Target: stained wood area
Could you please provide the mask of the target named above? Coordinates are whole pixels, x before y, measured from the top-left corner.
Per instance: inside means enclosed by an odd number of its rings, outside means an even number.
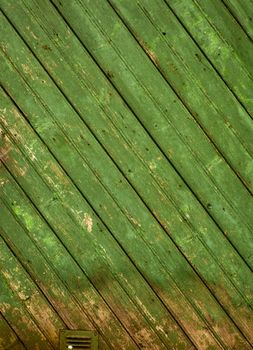
[[[253,0],[107,0],[1,0],[1,50],[0,129],[1,133],[0,208],[0,349],[59,349],[59,330],[67,329],[94,330],[99,333],[99,350],[173,349],[184,350],[246,350],[253,349],[253,204],[252,200],[253,182],[253,94]]]

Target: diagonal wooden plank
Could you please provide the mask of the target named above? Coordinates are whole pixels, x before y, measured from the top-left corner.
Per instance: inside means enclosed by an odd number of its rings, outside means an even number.
[[[21,344],[23,343],[18,342],[14,344],[11,348],[11,350],[23,350],[26,348]]]
[[[250,240],[247,240],[247,243],[245,239],[245,245],[248,245],[248,242],[250,242]],[[242,234],[242,240],[244,236]],[[232,224],[235,225],[235,222]],[[249,256],[251,256],[250,254]],[[111,135],[110,136],[111,138]],[[110,150],[110,152],[111,152],[111,151]]]
[[[227,8],[238,22],[250,39],[253,40],[253,29],[252,25],[253,17],[253,9],[252,11],[253,6],[252,1],[246,1],[242,2],[238,0],[222,0],[225,5]]]
[[[2,238],[0,236],[0,270],[1,278],[5,279],[10,289],[19,300],[43,333],[50,344],[52,344],[52,347],[57,348],[58,344],[58,330],[64,328],[64,324],[55,311],[45,298],[41,291],[36,286],[30,277],[23,268],[22,266],[6,245]]]
[[[111,139],[115,133],[115,131],[109,135],[110,139]],[[78,143],[78,147],[79,149],[82,142],[82,141]],[[180,184],[176,184],[173,186],[177,187],[177,186],[181,187],[181,185]],[[164,176],[163,180],[162,185],[164,185],[164,182],[166,178]],[[248,240],[246,241],[245,239],[245,245],[248,245]],[[188,212],[185,212],[184,218],[186,215],[187,217]],[[77,135],[72,137],[75,139],[77,139]],[[113,149],[112,147],[110,150],[110,153],[112,153]],[[190,215],[192,216],[192,220],[194,220],[194,216],[196,215]],[[180,194],[181,193],[177,193],[177,198]],[[101,131],[101,134],[103,134],[103,128]],[[124,144],[124,148],[126,149],[126,144]],[[233,225],[235,225],[235,223],[237,222],[233,221]],[[137,141],[135,144],[135,150],[136,148]],[[153,167],[152,171],[155,172],[155,170]],[[133,133],[134,131],[137,135],[136,131],[133,130]],[[145,136],[141,135],[142,138]],[[187,198],[187,202],[189,199],[190,198]],[[98,127],[99,123],[98,125],[97,123],[97,129]],[[184,201],[182,197],[182,202]],[[129,153],[128,156],[131,156]],[[127,173],[127,170],[124,172]],[[205,225],[204,223],[203,221],[203,225]],[[67,126],[66,131],[68,128]],[[250,253],[249,258],[251,255]],[[238,229],[238,227],[235,228]],[[139,140],[141,139],[140,137]],[[132,120],[131,121],[132,123]],[[76,125],[76,122],[75,123]],[[189,211],[189,208],[188,209]],[[198,219],[199,221],[199,218]],[[217,247],[218,249],[218,246]]]
[[[252,175],[253,171],[249,166],[253,167],[251,141],[253,130],[252,120],[248,116],[206,59],[181,26],[164,2],[158,0],[153,2],[143,1],[136,6],[136,3],[113,0],[111,4],[144,50],[157,67],[159,71],[172,87],[189,111],[221,152],[227,161],[252,192]]]
[[[37,156],[34,158],[38,159],[41,159],[41,156]],[[15,135],[15,132],[13,131],[14,134],[12,135]],[[22,130],[22,128],[18,128],[21,130]],[[31,106],[31,105],[30,104],[30,106]],[[45,119],[44,118],[44,120],[45,120]],[[29,148],[28,147],[28,149],[29,149]],[[94,155],[94,154],[93,153],[93,155]],[[32,156],[32,158],[33,158],[33,157]]]
[[[0,309],[5,318],[18,336],[24,344],[26,348],[30,349],[41,350],[52,350],[53,346],[48,342],[45,336],[38,327],[31,315],[26,309],[24,305],[20,299],[13,293],[6,281],[5,278],[0,278],[0,288],[1,292],[0,297]]]
[[[0,312],[0,348],[1,350],[5,350],[7,347],[12,349],[15,350],[25,350],[25,348],[23,344],[22,344],[20,340],[17,336],[13,329],[12,329],[4,318]]]
[[[208,10],[216,11],[216,15],[219,21],[219,13],[223,10],[220,7],[221,2],[215,1],[211,3],[207,2],[189,1],[186,6],[184,1],[174,1],[166,0],[167,3],[181,21],[181,22],[216,68],[219,73],[226,83],[249,113],[253,117],[253,109],[252,98],[250,92],[252,88],[252,68],[249,61],[252,54],[252,44],[249,40],[246,46],[244,44],[244,50],[250,50],[244,55],[240,57],[240,51],[223,37],[224,33],[220,31],[214,17],[207,14]],[[229,25],[226,32],[234,33],[240,27],[233,26],[233,31]],[[235,38],[236,42],[240,47],[240,40],[242,40],[243,33],[241,31],[239,39]],[[225,19],[227,24],[228,18]],[[219,12],[215,9],[219,8]],[[218,23],[222,24],[222,20]]]
[[[252,80],[253,76],[252,61],[253,48],[253,44],[244,31],[235,19],[227,9],[224,5],[223,1],[217,0],[212,1],[212,5],[207,2],[202,2],[198,0],[194,0],[194,2],[208,21],[212,27],[212,30],[215,30],[219,35],[223,42],[228,45],[233,49],[233,56],[239,58],[238,64],[244,66]]]
[[[100,328],[98,332],[104,329],[106,333],[106,325],[100,323],[102,320],[96,312],[89,307],[94,299],[88,300],[89,296],[86,292],[85,297],[82,291],[88,289],[81,278],[79,273],[77,273],[78,269],[71,271],[71,259],[68,259],[68,254],[64,249],[61,253],[59,248],[53,244],[52,240],[46,237],[46,229],[39,226],[33,232],[33,237],[29,239],[24,229],[17,223],[3,203],[1,201],[1,209],[2,215],[6,218],[1,223],[1,235],[11,248],[15,255],[19,257],[22,264],[47,298],[67,326],[61,328],[92,330],[94,326],[88,317],[86,313],[88,313],[89,317],[94,316]],[[100,340],[100,349],[109,349],[101,335]],[[21,195],[14,186],[13,193],[17,192],[18,199]],[[43,242],[47,244],[46,249],[40,251],[43,246]],[[38,244],[38,249],[31,239],[35,239]],[[48,261],[52,261],[56,263],[52,267]],[[57,264],[58,260],[58,269],[57,274],[55,271]],[[80,293],[76,292],[77,287],[79,287]],[[47,253],[47,257],[43,257],[43,253]],[[39,236],[43,237],[43,240],[39,240]],[[111,327],[114,325],[112,321]],[[5,181],[9,180],[6,177]],[[61,275],[61,280],[58,275]]]
[[[205,207],[223,229],[225,233],[229,233],[228,237],[238,249],[251,266],[252,250],[248,245],[251,240],[251,214],[252,208],[249,194],[243,189],[236,178],[216,153],[211,156],[209,142],[203,144],[200,130],[195,128],[186,117],[186,125],[182,124],[182,118],[173,118],[173,123],[169,124],[151,104],[145,99],[145,103],[139,104],[139,101],[144,99],[145,95],[137,95],[139,88],[135,78],[131,79],[129,75],[129,71],[123,60],[124,54],[118,58],[124,63],[116,67],[117,56],[113,50],[112,44],[104,45],[111,36],[106,34],[112,31],[111,24],[105,25],[98,31],[97,26],[89,23],[85,13],[77,7],[72,9],[75,11],[75,17],[80,19],[75,23],[82,23],[82,15],[86,21],[86,29],[82,32],[90,49],[94,48],[93,52],[99,60],[101,65],[106,65],[104,72],[113,71],[114,76],[113,83],[120,84],[122,94],[128,96],[128,100],[136,111],[144,124],[160,146],[176,167],[184,176]],[[82,87],[80,80],[75,82],[74,86],[70,89],[69,82],[73,82],[73,73],[71,80],[67,79],[68,83],[61,86],[62,70],[58,73],[56,65],[53,70],[51,66],[56,64],[55,56],[59,44],[52,33],[50,45],[56,45],[56,49],[48,54],[44,63],[56,79],[59,79],[60,86],[79,110],[87,115],[87,100],[81,99],[77,93],[73,94],[73,90],[79,85],[79,92]],[[146,71],[152,72],[152,66],[144,65],[145,60],[135,73],[142,82],[146,85],[148,76],[143,80]],[[40,54],[42,59],[44,52],[33,41],[31,34],[27,30],[26,34],[32,46],[36,48],[36,54]],[[122,33],[118,32],[117,50],[119,50],[120,42],[129,41],[126,33],[123,41],[121,40]],[[77,63],[75,67],[71,66],[80,78],[84,72]],[[96,115],[90,119],[88,114],[85,118],[91,123],[95,123],[93,131],[97,130],[98,124],[95,120]],[[127,135],[122,126],[122,120],[115,117],[114,123],[118,122],[122,134]],[[190,148],[183,143],[182,137],[177,136],[183,133],[187,133],[185,140],[190,142]],[[138,56],[138,50],[128,56],[128,65],[134,57]],[[182,110],[175,109],[171,111],[173,117],[182,114]],[[90,15],[91,17],[98,11],[106,12],[98,9],[102,6],[97,6]],[[155,96],[158,102],[161,98],[160,89],[161,81],[158,85],[160,91]],[[61,52],[67,62],[69,55],[65,50]],[[124,76],[126,81],[132,81],[128,86],[121,82]],[[205,159],[203,168],[199,158],[201,154]],[[64,64],[64,74],[67,74],[69,67]],[[170,108],[174,108],[175,104],[172,100]],[[74,61],[78,62],[80,56],[76,56]],[[133,91],[127,89],[131,86],[135,86]],[[110,104],[112,109],[112,98],[106,104]],[[174,133],[174,124],[179,126]],[[101,132],[98,136],[109,136]],[[86,35],[90,24],[89,36]],[[167,95],[166,104],[170,100]],[[67,41],[65,47],[70,47]],[[56,31],[61,32],[59,26]],[[65,12],[70,13],[67,7]],[[88,74],[85,83],[89,80]],[[92,75],[90,81],[94,82]],[[114,15],[111,12],[109,18]],[[39,38],[43,34],[37,34]],[[152,86],[151,80],[148,86]],[[82,31],[82,27],[77,29]],[[153,80],[157,78],[153,75]],[[111,111],[110,116],[114,116]],[[240,239],[235,237],[240,235]],[[73,55],[73,46],[71,50]],[[234,186],[230,187],[232,182]],[[239,245],[244,247],[240,249]],[[50,59],[51,63],[47,64]]]
[[[43,206],[48,208],[46,209],[50,211],[53,218],[57,217],[59,218],[58,221],[61,222],[61,225],[64,226],[65,230],[69,229],[70,230],[66,232],[73,232],[77,231],[77,228],[70,229],[70,224],[64,223],[61,217],[63,215],[64,217],[64,214],[60,212],[58,213],[51,212],[53,211],[53,207],[52,200],[47,201]],[[101,284],[102,277],[98,278],[100,279],[95,280],[96,276],[91,276],[92,280],[96,282],[98,285]],[[14,167],[17,171],[22,172],[22,169],[24,169],[23,165],[20,165],[20,167],[18,167],[16,162],[14,162],[16,164]],[[32,183],[36,183],[38,187],[38,184],[39,182],[35,179],[33,182],[32,180],[31,186],[29,186],[32,191],[32,193],[34,193],[34,189],[33,188]],[[5,188],[7,199],[8,197],[8,193],[13,193],[13,191],[12,190],[8,190],[8,188]],[[93,270],[91,272],[96,270],[96,267],[93,260],[92,266],[91,264],[90,267],[92,267]],[[26,224],[30,224],[28,223],[33,221],[33,220],[32,216],[31,215],[30,219],[27,219]],[[22,216],[23,215],[25,215],[25,213],[19,212],[18,206],[17,209],[17,213]],[[145,298],[140,306],[143,308],[146,301]],[[143,285],[141,291],[143,296],[145,295]],[[44,165],[41,169],[42,172],[45,173],[45,167]],[[133,293],[137,294],[137,288],[135,288],[134,290],[133,288]],[[159,313],[158,312],[157,309],[153,317],[153,318],[157,317],[155,315]],[[83,216],[81,219],[81,225],[83,228]],[[86,243],[85,246],[87,247],[93,248],[89,247],[92,245]],[[98,263],[100,267],[100,271],[102,268],[100,265],[101,264],[101,260],[100,262],[100,264],[98,260]],[[123,280],[125,284],[127,280],[126,280],[123,275]],[[129,303],[125,303],[127,304],[129,313],[130,313],[129,308]],[[35,156],[36,159],[40,159],[42,158],[38,156],[38,157]],[[101,254],[98,254],[98,256],[101,256],[100,259],[103,260]],[[154,301],[155,300],[151,300],[152,303],[151,303],[153,307]],[[139,316],[138,322],[140,325],[140,314]],[[107,274],[110,281],[109,275],[109,271],[107,271]],[[26,179],[28,179],[28,173],[26,173]],[[116,256],[115,248],[113,248],[114,253]],[[126,271],[128,271],[129,274],[131,271],[131,269],[130,269]],[[168,321],[164,320],[165,325],[168,323],[166,322]],[[81,254],[78,254],[79,258],[81,258]],[[127,262],[125,262],[124,266],[127,266]],[[59,231],[59,227],[57,227],[57,231]],[[117,264],[119,264],[119,260],[117,260]],[[136,280],[138,281],[136,282],[140,284],[140,281]],[[116,285],[114,285],[115,291],[116,289]],[[174,327],[172,330],[174,335]],[[26,216],[24,216],[25,221],[26,220]],[[137,327],[135,327],[135,332],[137,329]],[[101,229],[102,228],[99,228],[99,233]],[[85,252],[81,251],[82,254],[85,254],[83,253]],[[133,317],[133,313],[132,315],[130,314],[131,317]],[[55,196],[55,193],[52,194]],[[165,331],[168,332],[168,329]],[[145,332],[148,333],[148,330]],[[68,193],[65,195],[69,195]],[[167,313],[167,317],[168,319],[168,315]],[[143,342],[144,342],[143,338],[142,341]],[[68,215],[65,216],[68,217]],[[94,257],[95,259],[97,258],[95,257]],[[113,282],[110,283],[113,284]],[[113,293],[111,292],[110,292],[111,294]],[[135,335],[138,336],[138,334]],[[36,194],[35,197],[36,199]],[[80,227],[79,230],[80,232]]]
[[[80,220],[81,232],[79,227],[75,227],[71,228],[71,223],[68,223],[68,219],[63,220],[62,216],[68,218],[69,214],[64,215],[64,211],[62,207],[61,214],[57,213],[52,207],[58,207],[56,201],[48,200],[43,206],[48,210],[54,220],[57,216],[59,217],[58,221],[60,221],[65,230],[67,235],[70,240],[72,247],[70,248],[73,252],[73,246],[79,245],[78,254],[74,252],[74,255],[80,257],[78,258],[83,266],[85,263],[84,258],[82,258],[82,255],[87,256],[86,252],[84,247],[88,247],[89,250],[96,251],[100,248],[98,247],[92,248],[92,242],[83,243],[81,247],[81,252],[80,249],[80,239],[82,242],[85,238],[81,238],[83,235],[82,230],[83,232],[83,216],[78,220]],[[89,264],[88,267],[91,280],[96,284],[100,285],[100,288],[104,287],[102,279],[103,272],[102,267],[103,259],[105,254],[109,255],[110,253],[106,252],[105,248],[109,245],[105,241],[105,240],[100,238],[103,244],[103,251],[99,252],[95,255],[94,253],[92,257],[89,257],[89,260],[92,259],[92,264]],[[120,260],[118,257],[117,264],[117,269],[120,270],[120,278],[126,285],[129,288],[133,282],[137,283],[141,286],[142,296],[145,297],[145,291],[144,287],[141,283],[141,280],[139,280],[135,277],[133,272],[131,268],[127,267],[129,265],[126,260],[124,263],[120,264]],[[160,319],[158,325],[162,323],[166,329],[166,333],[171,329],[172,334],[175,334],[175,327],[169,326],[169,318],[168,320],[169,315],[167,313],[167,319]],[[79,231],[82,233],[82,236],[80,236],[79,242],[73,242],[73,238],[69,237],[69,232],[76,232]],[[111,285],[109,292],[110,294],[114,294],[111,292],[117,287],[112,278],[110,278],[109,269],[105,274],[110,282],[114,287],[114,289]],[[100,236],[103,231],[101,226],[97,228],[94,221],[95,220],[93,217],[94,226],[93,230],[94,234],[97,230]],[[146,306],[144,310],[147,310],[144,312],[150,312],[150,308],[154,307],[155,299],[153,298],[150,302],[150,307]],[[136,300],[140,304],[143,309],[147,299],[147,295],[144,299],[140,298]],[[50,219],[51,223],[59,233],[63,231],[62,227],[60,227],[59,222],[57,227]],[[14,191],[7,188],[9,187],[5,187],[5,197],[8,201],[8,193],[12,192]],[[130,306],[129,303],[125,303],[130,317],[134,317],[134,314],[129,310]],[[116,253],[117,249],[115,246],[110,248],[113,252],[113,256],[117,257]],[[156,313],[153,314],[153,322],[156,316],[161,315],[161,309],[159,313],[156,308]],[[132,286],[132,291],[137,297],[137,293],[138,287],[133,288]],[[31,170],[28,170],[26,174],[26,180],[29,180],[29,172],[31,175]],[[69,189],[67,193],[67,190],[65,196],[69,196],[73,189]],[[24,166],[19,163],[18,169],[24,169]],[[55,187],[53,194],[55,198],[57,191]],[[98,274],[97,270],[99,270],[102,275],[99,278]],[[188,308],[182,300],[183,305],[185,305],[184,312]],[[39,179],[34,180],[38,187]],[[138,316],[138,324],[140,324],[140,313]],[[91,236],[93,242],[95,240],[96,236]],[[132,327],[137,331],[138,327],[133,325]],[[33,188],[32,193],[35,194],[35,199],[37,196]],[[112,296],[110,295],[112,305],[116,305],[112,301]],[[84,208],[81,212],[87,212],[87,209]],[[56,171],[54,178],[57,173],[59,176],[59,170]],[[29,222],[33,220],[31,214]],[[124,304],[122,300],[122,309],[124,309]],[[20,219],[22,216],[22,212],[19,213]],[[41,156],[36,157],[36,159],[41,159]],[[45,193],[47,192],[45,188],[42,192]],[[144,261],[145,266],[147,266],[147,261]],[[79,212],[76,203],[76,211]],[[79,203],[79,209],[82,209],[82,205],[81,207]],[[174,309],[180,307],[175,305]],[[46,170],[42,167],[42,172]],[[14,168],[12,168],[12,172],[15,172]],[[130,273],[131,278],[127,277]],[[187,317],[189,320],[190,312]],[[124,266],[123,272],[121,266]],[[16,161],[19,159],[15,156]],[[94,258],[97,262],[95,265]],[[55,186],[59,186],[58,182]],[[101,257],[98,260],[97,256]],[[183,298],[178,295],[178,298]],[[6,185],[8,186],[9,180]],[[60,193],[63,193],[62,189]],[[187,347],[188,349],[189,345],[188,343]],[[49,216],[48,212],[46,215]],[[74,207],[72,205],[70,208]],[[89,262],[88,260],[86,266]],[[29,187],[31,188],[31,186],[26,186]],[[22,219],[25,220],[25,217]],[[135,335],[138,336],[138,333]],[[142,338],[142,342],[144,341]],[[67,245],[70,246],[70,244]],[[112,259],[112,257],[109,258]],[[48,179],[48,174],[47,177]],[[34,201],[34,196],[33,199]],[[172,289],[171,292],[172,294]]]
[[[100,331],[105,332],[106,337],[108,337],[108,341],[112,343],[113,348],[117,349],[120,346],[126,348],[127,346],[127,342],[124,338],[123,334],[121,335],[119,331],[116,330],[113,321],[113,316],[109,316],[105,308],[92,294],[92,287],[87,286],[81,273],[77,271],[72,271],[76,274],[71,273],[71,264],[65,266],[65,272],[60,273],[64,276],[67,283],[71,275],[72,285],[72,293],[79,298],[87,310],[91,317],[94,317],[95,321],[100,322]],[[11,236],[11,222],[14,229],[15,227],[5,210],[2,206],[1,209],[6,217],[10,221],[4,225],[9,237]],[[20,193],[12,197],[18,200],[24,211],[26,210],[25,205],[20,200]],[[26,220],[32,222],[31,220],[37,220],[33,212],[30,217],[27,209]],[[104,284],[104,280],[102,277],[98,277],[99,271],[96,276],[93,276],[93,280],[98,279],[98,283]],[[45,226],[40,224],[41,228],[41,235],[46,231]],[[145,340],[140,339],[138,344],[145,346]],[[164,325],[167,333],[168,331],[167,327],[168,322],[164,319]],[[57,260],[62,259],[56,255],[51,259]],[[111,283],[110,288],[113,288],[114,283],[110,279]],[[52,249],[56,247],[52,243],[52,237],[51,240]],[[178,334],[177,328],[174,328],[175,334]],[[138,346],[134,347],[133,346],[128,349],[140,348]],[[149,333],[148,329],[143,335],[144,336]],[[174,337],[176,342],[178,343],[177,335]],[[59,297],[58,303],[62,302],[61,297]],[[16,187],[12,188],[12,192],[14,193]],[[157,313],[157,317],[162,315]],[[49,241],[48,236],[45,240]],[[128,304],[126,304],[126,309],[128,308]],[[8,179],[7,175],[4,179]],[[100,260],[98,256],[96,260]],[[130,317],[134,317],[133,313]],[[153,342],[150,339],[150,344]],[[33,234],[36,235],[37,231]],[[188,348],[189,344],[185,347]],[[89,296],[91,297],[89,301]],[[29,246],[31,246],[30,242]],[[122,334],[123,330],[121,330]]]
[[[68,326],[68,328],[90,330],[94,328],[90,321],[85,319],[86,312],[91,320],[93,317],[99,327],[99,331],[112,338],[111,330],[116,338],[111,340],[116,348],[123,345],[122,339],[117,339],[119,333],[115,327],[113,317],[108,317],[110,320],[110,325],[106,324],[106,316],[108,313],[105,306],[95,298],[91,287],[85,280],[79,268],[73,262],[66,251],[54,242],[54,237],[50,237],[47,233],[50,229],[40,223],[40,219],[36,218],[36,214],[31,210],[31,215],[37,226],[28,234],[32,237],[27,239],[25,230],[16,222],[5,205],[1,201],[1,209],[7,220],[0,223],[3,230],[2,234],[12,248],[24,262],[27,261],[27,269],[59,314],[64,320]],[[11,188],[13,195],[11,199],[12,207],[14,199],[20,200],[22,194],[15,186]],[[41,257],[42,252],[38,252],[38,246],[47,258],[54,262],[53,267],[47,263],[45,268],[45,263]],[[100,338],[100,345],[102,349],[107,349],[106,343]],[[62,287],[63,282],[68,286],[68,292],[66,292],[66,288]],[[27,251],[22,250],[23,244],[27,247]],[[29,220],[29,209],[27,209],[27,220]],[[12,181],[6,175],[5,181]],[[61,279],[53,273],[56,270]],[[123,346],[127,346],[126,340]],[[31,243],[32,239],[36,243]],[[96,306],[92,307],[96,301]],[[26,208],[24,204],[23,208]]]

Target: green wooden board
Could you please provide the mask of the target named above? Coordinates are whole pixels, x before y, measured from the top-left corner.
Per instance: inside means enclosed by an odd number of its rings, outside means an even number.
[[[252,45],[250,23],[251,9],[244,8],[237,0],[191,1],[142,0],[137,2],[118,0],[59,1],[19,0],[13,2],[2,0],[0,22],[1,33],[0,148],[0,275],[0,345],[6,331],[15,349],[57,349],[60,329],[96,330],[99,334],[100,349],[158,349],[224,349],[247,350],[253,347],[253,286],[252,269],[253,265],[252,138]]]
[[[7,348],[7,347],[12,349],[15,350],[24,350],[25,348],[24,346],[19,339],[14,331],[10,326],[3,316],[4,315],[0,314],[0,349],[3,350]]]
[[[253,29],[252,25],[253,17],[253,10],[252,1],[246,1],[242,2],[238,0],[224,0],[224,3],[227,7],[229,11],[238,22],[238,23],[249,37],[252,41],[253,39]]]
[[[201,137],[202,132],[187,118],[182,119],[184,112],[178,103],[173,103],[175,96],[171,99],[168,94],[160,93],[163,80],[159,78],[153,66],[146,57],[142,55],[135,42],[131,40],[129,32],[118,24],[120,29],[116,34],[116,40],[117,51],[113,50],[112,43],[108,45],[101,44],[111,35],[113,22],[107,24],[99,30],[96,26],[90,24],[89,16],[85,24],[85,36],[90,25],[89,35],[86,39],[86,45],[90,43],[89,49],[92,50],[92,45],[102,49],[92,51],[98,61],[100,56],[104,60],[98,63],[107,64],[105,72],[113,72],[113,82],[120,84],[123,78],[127,81],[131,81],[130,86],[120,85],[125,90],[120,92],[128,97],[127,101],[135,111],[141,121],[162,148],[163,153],[171,160],[196,195],[225,233],[240,252],[247,257],[248,262],[252,268],[252,258],[251,233],[252,227],[251,218],[252,206],[249,194],[223,162],[219,158],[216,151],[211,152],[211,143]],[[52,59],[57,53],[56,48],[47,58],[45,64],[52,58],[51,64],[47,65],[54,78],[61,83],[63,73],[69,83],[60,87],[68,96],[81,115],[83,114],[104,145],[109,141],[113,143],[113,152],[115,148],[112,139],[115,133],[106,132],[105,125],[100,132],[99,126],[101,122],[101,111],[97,111],[95,115],[88,112],[90,108],[94,109],[94,102],[89,106],[89,96],[84,100],[80,94],[74,92],[77,88],[85,94],[87,81],[91,80],[93,85],[98,81],[93,79],[95,72],[90,76],[86,74],[83,84],[79,82],[84,71],[77,68],[84,64],[84,51],[80,49],[75,59],[76,63],[82,56],[82,62],[77,63],[73,73],[68,71],[73,70],[70,61],[58,74],[57,65],[59,59]],[[116,142],[123,135],[129,134],[128,126],[124,126],[123,121],[128,122],[129,117],[120,119],[111,112],[116,110],[113,97],[107,103],[111,108],[106,110],[110,117],[115,116],[113,120],[121,130]],[[118,61],[117,57],[120,45],[123,51],[128,38],[132,44],[132,53],[129,49],[127,64],[122,59],[123,53],[119,57],[120,65],[116,66]],[[168,111],[168,103],[170,103],[170,117],[174,119],[171,124],[161,115],[160,106],[155,106],[153,101],[160,102],[162,98],[164,105],[162,111]],[[142,64],[135,71],[136,76],[128,68],[134,56],[134,62],[142,60]],[[41,54],[41,60],[45,54],[42,47],[34,43],[36,55]],[[147,85],[151,86],[156,78],[156,84],[154,84],[153,98],[150,97],[151,91],[146,97]],[[86,20],[85,12],[78,7],[74,13],[74,19],[81,15]],[[102,109],[106,101],[104,97],[104,89],[95,96],[102,98]],[[91,17],[99,10],[105,14],[107,8],[103,9],[95,5]],[[181,133],[187,133],[186,137],[191,146],[186,146],[182,139]],[[140,156],[145,159],[147,155],[146,147],[141,149],[145,155]],[[134,143],[136,149],[140,143],[140,136]],[[237,235],[241,229],[245,233],[238,239]],[[134,171],[128,168],[124,175],[129,177],[129,171]],[[139,81],[146,86],[144,91]],[[238,218],[247,212],[248,214],[243,218]],[[90,72],[92,62],[88,61]],[[104,19],[113,17],[112,11],[109,16]],[[55,40],[52,33],[49,39]],[[42,34],[35,33],[39,39]],[[31,40],[31,34],[25,32],[28,36]],[[131,126],[137,120],[131,120]],[[243,251],[241,251],[240,245],[244,245]],[[175,124],[179,127],[174,132]],[[142,144],[145,139],[142,133]],[[137,138],[138,132],[133,132]],[[35,28],[33,21],[30,25]],[[70,46],[66,41],[65,47]],[[74,49],[70,47],[72,55]],[[148,71],[151,75],[144,75]],[[122,165],[129,165],[128,161]],[[235,221],[241,223],[236,226]],[[81,17],[77,24],[82,22]],[[129,138],[133,139],[132,132]],[[108,153],[112,154],[111,147]],[[167,86],[162,91],[167,91]],[[252,167],[252,162],[247,164]],[[59,44],[56,38],[57,48]],[[204,157],[201,162],[200,156]],[[201,166],[204,161],[205,167]],[[167,180],[170,175],[166,174]],[[232,188],[230,183],[235,184]],[[28,12],[25,16],[29,18]],[[123,38],[121,32],[125,33]],[[246,238],[244,243],[242,237]],[[69,87],[72,81],[73,86]],[[100,139],[103,134],[103,141]],[[141,100],[141,105],[137,102]]]
[[[252,87],[252,67],[251,60],[253,48],[252,43],[240,27],[219,0],[201,2],[194,0],[189,1],[186,7],[183,0],[174,1],[166,0],[168,4],[200,47],[215,67],[228,86],[238,99],[239,103],[244,107],[249,114],[253,117],[251,89]]]

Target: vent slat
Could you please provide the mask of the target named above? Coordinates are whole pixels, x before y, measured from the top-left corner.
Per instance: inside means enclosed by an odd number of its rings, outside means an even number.
[[[79,343],[77,342],[82,343],[91,343],[91,340],[77,340],[71,339],[73,340],[67,340],[66,342],[70,343],[74,342],[75,343]]]
[[[73,346],[77,345],[82,346],[89,346],[92,344],[90,343],[81,343],[77,342],[75,343],[71,342],[73,343],[67,343],[68,346]]]
[[[91,345],[71,345],[71,348],[69,348],[69,345],[67,345],[67,349],[87,349],[91,349]]]
[[[89,337],[78,337],[70,336],[72,337],[69,336],[65,338],[68,340],[91,340],[89,341],[93,340]]]
[[[67,345],[87,345],[91,344],[91,342],[67,342]]]
[[[65,345],[69,346],[73,346],[71,347],[78,346],[91,346],[91,343],[87,344],[75,343],[68,343]]]
[[[90,343],[91,341],[92,340],[88,340],[82,339],[84,340],[74,339],[70,339],[72,340],[67,339],[67,342],[82,342],[80,343],[85,342]]]
[[[82,344],[87,345],[92,343],[90,342],[83,342],[75,341],[77,342],[73,341],[70,341],[72,342],[67,342],[68,345],[75,344],[73,345],[77,344],[82,345]]]

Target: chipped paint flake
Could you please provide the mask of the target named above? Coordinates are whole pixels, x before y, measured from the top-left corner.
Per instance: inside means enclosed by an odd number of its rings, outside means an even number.
[[[156,163],[153,161],[149,163],[149,167],[151,170],[155,170],[157,167]]]
[[[0,148],[0,161],[4,161],[3,162],[7,160],[8,158],[8,156],[11,150],[11,147],[9,146],[5,146],[7,147]]]
[[[26,144],[25,146],[24,146],[29,155],[30,158],[33,163],[35,160],[37,160],[37,158],[34,153],[33,149],[28,147]]]
[[[88,213],[84,213],[84,218],[82,223],[86,228],[89,233],[93,232],[92,231],[93,226],[93,222],[92,218]]]
[[[36,80],[35,79],[33,75],[33,72],[30,67],[26,64],[22,64],[23,71],[28,75],[29,75],[29,76],[32,80]]]
[[[217,156],[213,158],[212,161],[211,160],[207,167],[207,170],[210,171],[215,167],[221,163],[222,162],[222,158],[219,156]]]
[[[6,108],[0,108],[0,112],[4,114],[6,114]]]

